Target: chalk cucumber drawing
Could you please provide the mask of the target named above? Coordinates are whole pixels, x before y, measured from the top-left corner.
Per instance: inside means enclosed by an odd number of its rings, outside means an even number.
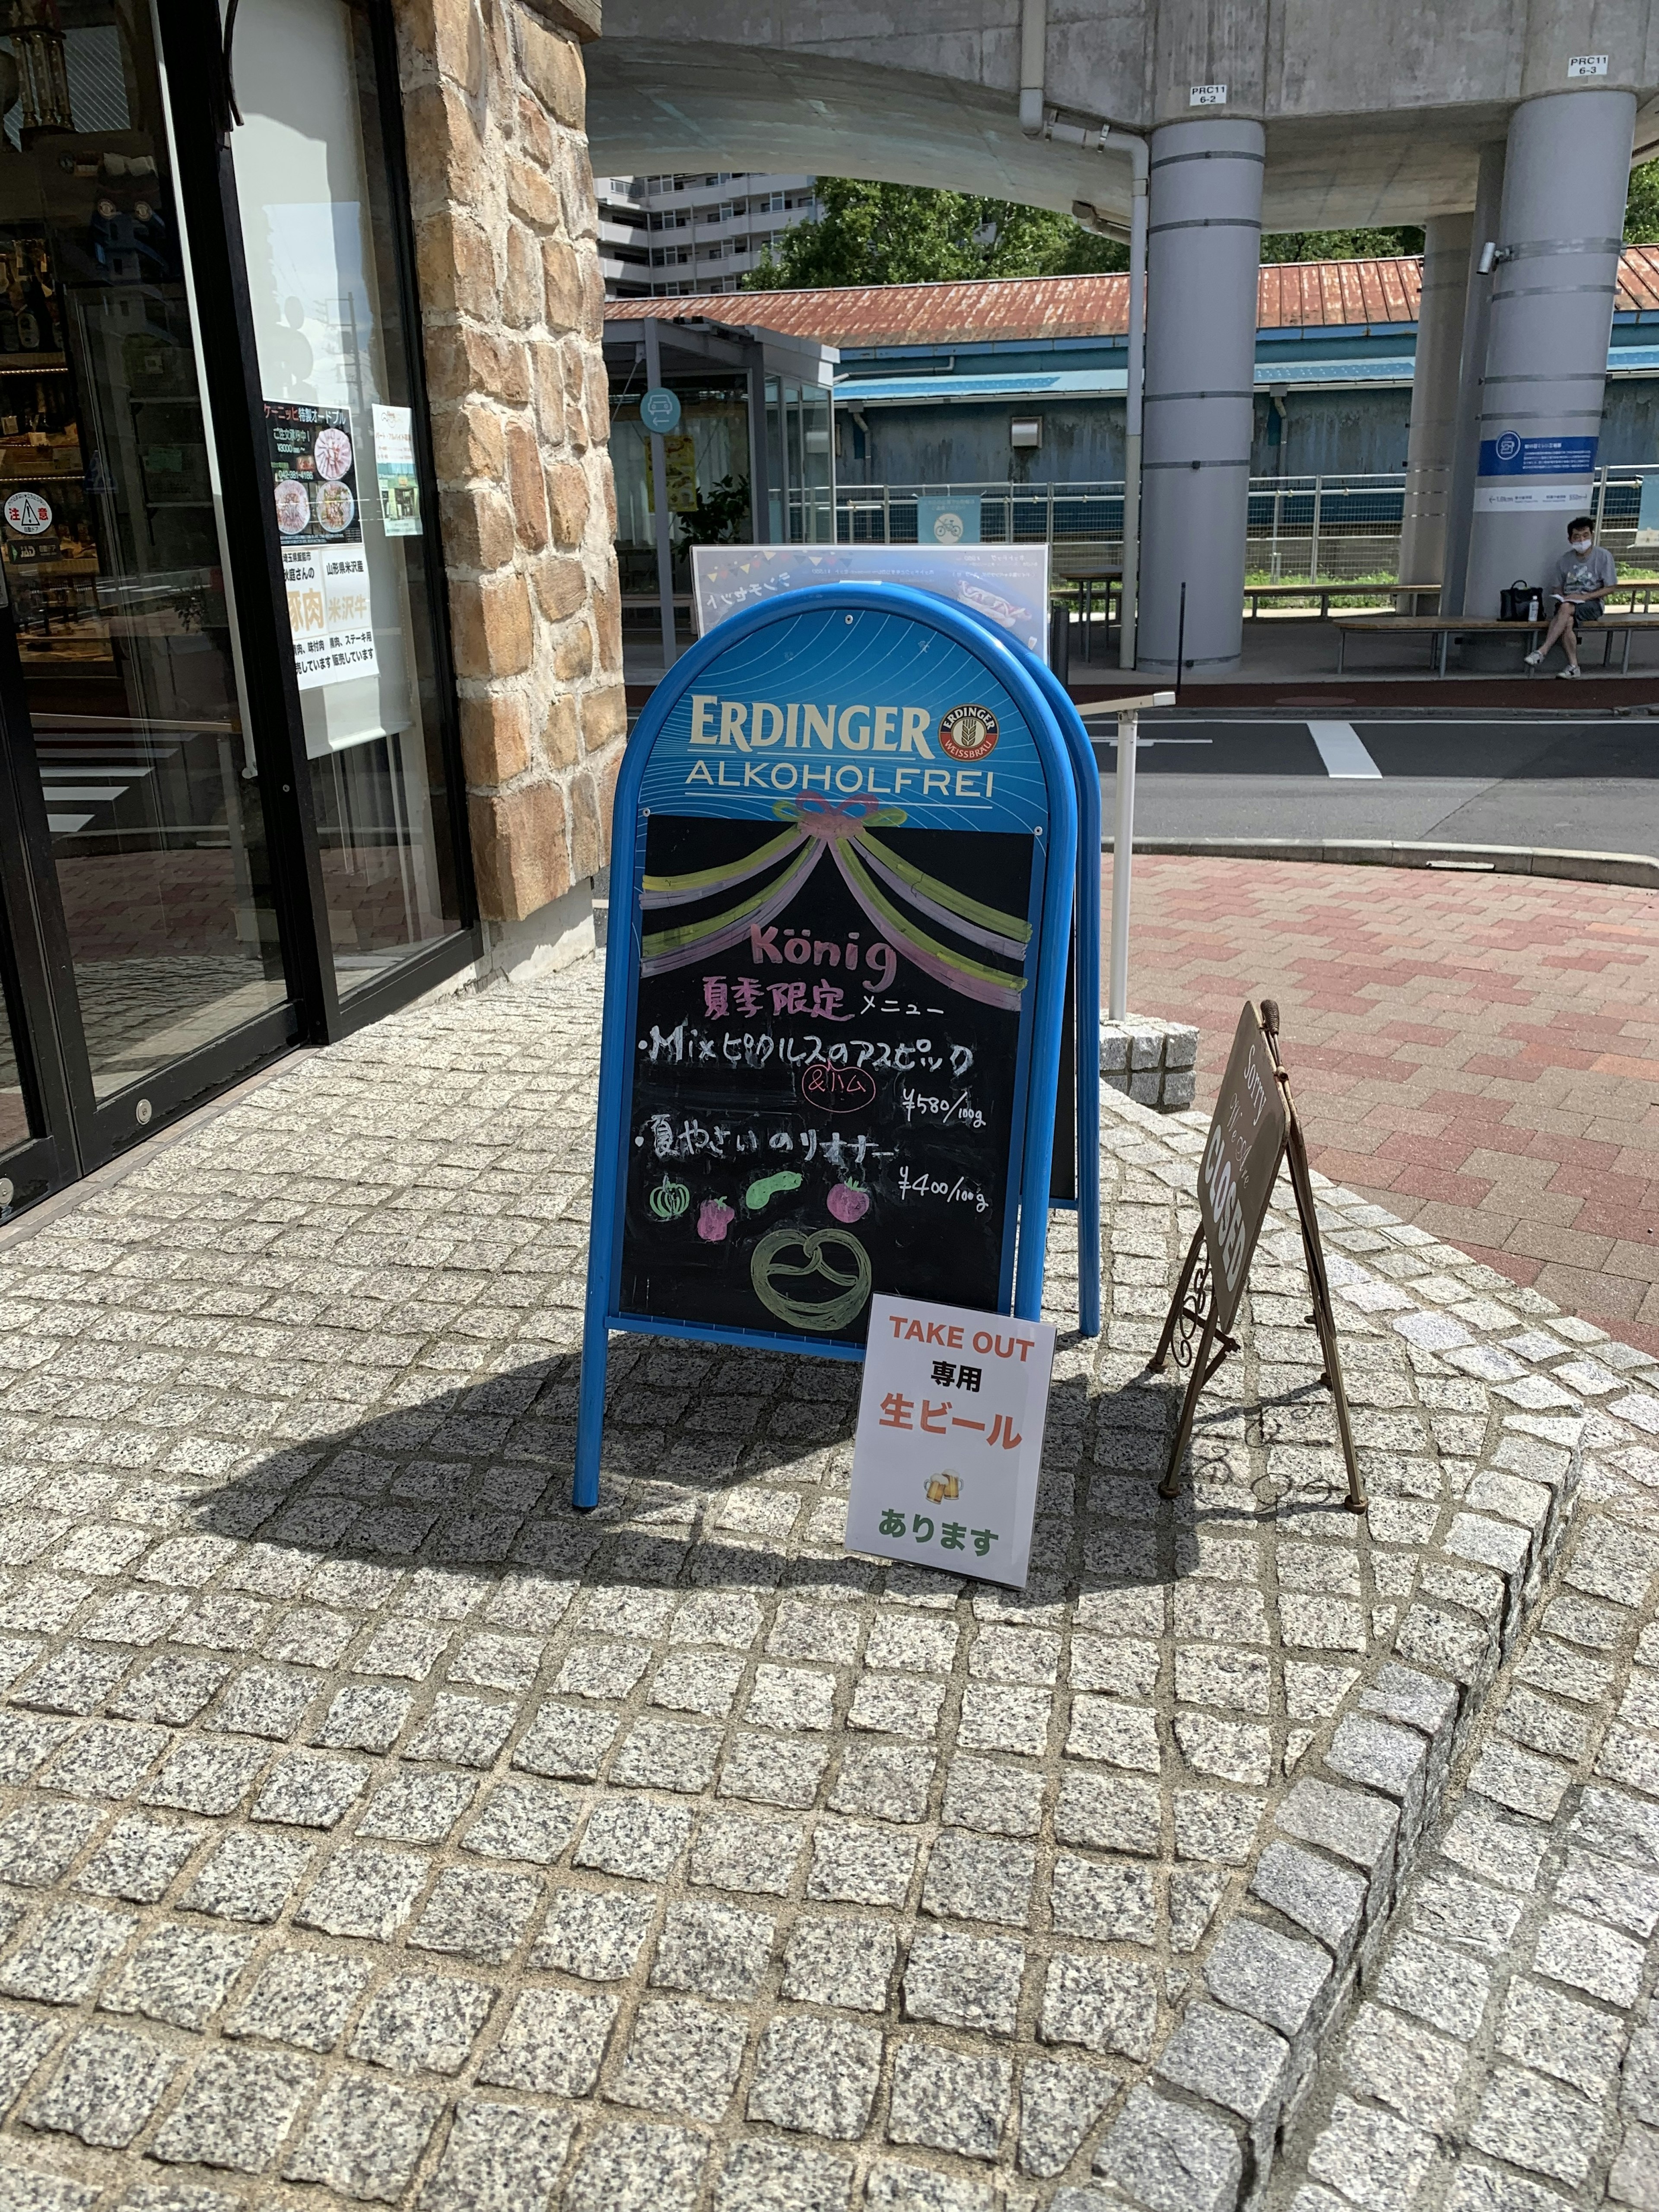
[[[751,1182],[744,1194],[744,1204],[748,1211],[759,1212],[774,1195],[799,1188],[803,1179],[799,1173],[793,1170],[781,1170]]]

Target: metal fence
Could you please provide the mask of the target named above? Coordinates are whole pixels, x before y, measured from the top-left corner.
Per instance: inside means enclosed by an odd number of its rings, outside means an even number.
[[[1406,476],[1396,473],[1252,478],[1248,501],[1246,574],[1249,584],[1356,582],[1437,584],[1439,578],[1400,578],[1397,573]],[[918,501],[942,497],[959,505],[978,504],[980,542],[989,544],[1047,543],[1053,550],[1054,578],[1100,576],[1121,567],[1123,485],[1109,482],[1074,484],[836,485],[836,536],[841,543],[917,544]],[[1659,542],[1650,550],[1636,543],[1643,479],[1659,473],[1659,465],[1597,470],[1589,503],[1601,538],[1620,563],[1659,569]]]

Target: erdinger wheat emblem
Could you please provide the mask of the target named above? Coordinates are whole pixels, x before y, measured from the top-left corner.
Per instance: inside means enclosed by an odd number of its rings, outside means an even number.
[[[939,726],[939,740],[945,753],[957,762],[976,763],[987,758],[997,744],[1000,729],[994,715],[988,708],[972,704],[955,707],[942,716]]]

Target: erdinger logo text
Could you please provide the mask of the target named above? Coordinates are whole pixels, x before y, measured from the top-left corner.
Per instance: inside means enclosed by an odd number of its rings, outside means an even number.
[[[694,748],[722,748],[744,752],[771,750],[841,751],[876,754],[909,754],[930,760],[936,757],[928,738],[933,718],[928,709],[916,706],[733,701],[710,695],[692,695],[689,744]],[[995,721],[991,719],[992,744],[995,743]]]

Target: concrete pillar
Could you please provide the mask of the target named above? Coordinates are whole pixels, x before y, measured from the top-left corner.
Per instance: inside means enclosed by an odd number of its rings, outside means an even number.
[[[1572,513],[1587,507],[1600,422],[1635,114],[1635,96],[1622,90],[1589,90],[1545,94],[1519,106],[1510,122],[1498,244],[1504,255],[1494,283],[1480,418],[1480,472],[1475,482],[1465,612],[1496,617],[1500,590],[1516,578],[1535,582],[1565,542],[1565,526]],[[1577,465],[1552,473],[1517,471],[1529,440],[1587,440]]]
[[[1470,258],[1472,216],[1462,214],[1430,218],[1425,227],[1425,252],[1412,398],[1398,575],[1402,583],[1437,582],[1443,580],[1449,495],[1456,439],[1461,352]]]
[[[1480,148],[1466,285],[1454,454],[1439,611],[1448,616],[1465,613],[1465,596],[1474,491],[1478,469],[1480,398],[1488,339],[1492,276],[1480,276],[1477,264],[1485,242],[1498,237],[1501,211],[1505,152],[1504,142],[1497,139]]]
[[[1253,415],[1255,351],[1265,134],[1260,123],[1235,117],[1165,124],[1152,140],[1139,667],[1153,673],[1175,671],[1182,584],[1187,587],[1182,668],[1199,676],[1223,675],[1237,667],[1242,647],[1242,598]]]

